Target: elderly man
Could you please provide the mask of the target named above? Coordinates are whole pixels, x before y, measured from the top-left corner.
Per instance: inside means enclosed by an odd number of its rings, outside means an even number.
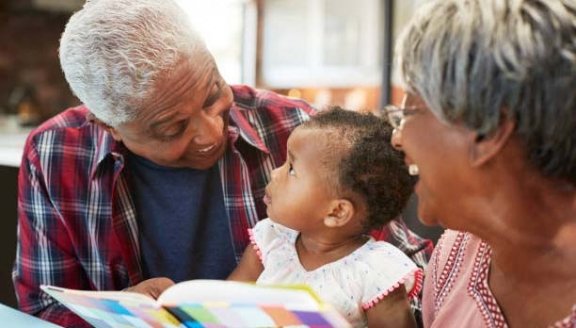
[[[70,19],[61,39],[60,56],[62,67],[69,85],[84,105],[63,112],[31,133],[26,145],[19,178],[19,244],[13,277],[21,309],[64,326],[76,326],[86,324],[38,289],[41,283],[86,290],[130,290],[156,296],[174,281],[202,278],[223,279],[232,271],[248,242],[247,229],[265,216],[265,206],[261,201],[271,170],[285,161],[286,141],[291,131],[314,112],[305,102],[242,86],[228,86],[219,73],[212,56],[190,26],[186,16],[172,0],[100,0],[89,2]],[[411,234],[400,221],[381,233],[423,266],[428,245]]]

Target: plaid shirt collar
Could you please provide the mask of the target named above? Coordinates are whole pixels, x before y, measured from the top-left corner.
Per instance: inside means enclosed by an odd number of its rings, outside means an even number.
[[[237,106],[233,105],[230,111],[230,118],[231,124],[229,125],[229,129],[236,129],[236,131],[239,131],[239,136],[245,141],[249,144],[263,152],[270,155],[270,152],[260,137],[257,132],[247,120],[244,115],[242,115],[241,111]],[[234,142],[235,143],[237,139],[235,139]]]

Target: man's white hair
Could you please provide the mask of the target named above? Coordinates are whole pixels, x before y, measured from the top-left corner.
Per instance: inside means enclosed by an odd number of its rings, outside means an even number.
[[[192,28],[188,17],[173,0],[88,0],[82,9],[72,16],[66,26],[60,42],[60,61],[66,80],[75,94],[98,119],[113,127],[136,119],[138,108],[145,104],[153,94],[155,82],[178,65],[184,58],[191,58],[199,53],[208,54],[207,48],[201,38]]]

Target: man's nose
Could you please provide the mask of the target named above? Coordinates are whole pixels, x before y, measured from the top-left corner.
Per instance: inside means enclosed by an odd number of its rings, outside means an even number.
[[[197,145],[210,145],[215,144],[219,142],[222,136],[223,130],[223,118],[220,116],[214,116],[202,115],[200,119],[197,121],[195,129],[195,135],[192,141]]]

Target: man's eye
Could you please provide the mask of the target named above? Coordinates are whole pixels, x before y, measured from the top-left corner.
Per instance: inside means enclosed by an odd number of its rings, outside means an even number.
[[[163,142],[167,142],[172,141],[175,139],[177,139],[180,134],[181,133],[176,133],[172,134],[165,134],[161,136],[159,136],[159,140]]]
[[[162,141],[170,141],[175,139],[179,137],[185,131],[187,123],[187,121],[181,121],[160,132],[159,135],[159,139]]]
[[[206,108],[212,106],[220,97],[222,93],[222,87],[219,82],[215,82],[213,86],[210,94],[205,101],[202,108]]]
[[[295,171],[291,163],[289,165],[288,171],[288,175],[295,176]]]

